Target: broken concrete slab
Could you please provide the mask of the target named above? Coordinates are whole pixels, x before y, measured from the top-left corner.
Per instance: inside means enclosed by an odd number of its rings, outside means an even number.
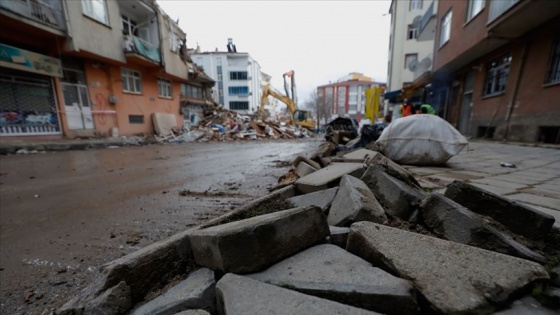
[[[463,244],[494,251],[517,257],[536,261],[542,263],[546,262],[546,258],[540,254],[531,250],[524,245],[519,243],[504,233],[496,229],[483,221],[481,217],[477,215],[468,209],[438,193],[431,193],[420,205],[425,225],[429,227],[435,235],[441,238]]]
[[[316,170],[321,168],[321,165],[318,163],[308,158],[302,156],[298,156],[292,163],[292,167],[297,168],[298,165],[302,162],[304,162]]]
[[[410,279],[435,312],[446,314],[488,314],[496,310],[494,305],[508,302],[511,297],[535,281],[549,279],[548,274],[541,265],[530,261],[461,244],[368,222],[359,222],[352,225],[348,241],[347,250],[361,257],[369,262],[405,279]]]
[[[303,162],[303,161],[299,163],[295,170],[296,174],[300,177],[302,177],[312,173],[318,170],[305,162]]]
[[[358,178],[362,176],[364,172],[363,165],[360,163],[331,163],[330,165],[317,171],[298,179],[294,184],[297,191],[305,194],[338,186],[340,179],[344,174],[348,174]]]
[[[199,228],[205,228],[226,223],[250,218],[256,216],[270,213],[291,208],[289,204],[285,201],[289,198],[295,196],[295,190],[292,184],[288,186],[279,189],[263,197],[254,200],[234,210],[200,225]]]
[[[229,273],[224,276],[216,285],[216,291],[218,308],[220,314],[236,315],[249,314],[300,314],[313,315],[336,314],[380,314],[358,308],[290,290],[258,281],[250,278]]]
[[[495,313],[492,315],[525,315],[529,314],[534,315],[558,315],[558,310],[555,310],[544,307],[538,300],[531,296],[527,296],[525,297],[513,302],[508,308]]]
[[[225,272],[244,273],[254,272],[265,268],[301,250],[322,242],[330,234],[326,218],[319,207],[310,206],[286,210],[202,229],[192,229],[189,239],[196,263],[205,267]]]
[[[312,205],[320,207],[324,211],[328,210],[338,190],[338,186],[333,188],[327,189],[319,191],[312,193],[292,197],[287,200],[295,207],[311,206]]]
[[[177,313],[174,315],[211,315],[211,314],[203,310],[198,309],[196,310],[188,310]]]
[[[361,179],[374,194],[377,199],[382,206],[386,213],[404,220],[408,220],[412,214],[417,208],[425,197],[426,193],[419,188],[415,188],[386,173],[383,168],[377,165],[370,165]]]
[[[162,295],[146,303],[129,313],[131,315],[141,315],[145,314],[160,315],[171,315],[184,310],[193,309],[202,309],[211,313],[215,312],[215,276],[212,270],[205,268],[201,268],[191,273],[186,279],[182,281]]]
[[[343,159],[349,159],[365,161],[367,157],[375,156],[381,153],[374,151],[362,148],[360,148],[355,150],[347,152],[342,154]]]
[[[312,247],[280,262],[261,272],[247,275],[249,277],[267,283],[334,301],[385,314],[415,314],[418,310],[414,288],[410,282],[396,277],[378,268],[373,267],[370,263],[334,245],[324,244]]]
[[[445,192],[446,197],[477,213],[488,216],[499,222],[508,228],[513,232],[531,239],[537,239],[542,237],[548,233],[555,221],[554,217],[518,203],[507,199],[464,182],[460,181],[455,181],[450,184]]]
[[[350,175],[343,175],[341,178],[338,191],[331,205],[327,219],[329,225],[340,226],[350,226],[353,222],[362,221],[369,221],[383,224],[387,222],[387,218],[383,209],[368,186],[361,180]]]
[[[315,160],[315,158],[324,158],[333,156],[335,152],[338,148],[337,145],[329,141],[321,143],[315,153],[310,159]]]
[[[404,182],[413,187],[421,187],[419,183],[413,175],[407,170],[403,167],[389,159],[382,154],[378,152],[374,151],[369,151],[377,154],[370,153],[366,158],[365,161],[366,166],[378,165],[382,167],[386,173]]]
[[[341,248],[345,249],[348,236],[350,229],[347,227],[343,227],[329,226],[330,234],[329,239],[331,244],[338,246]]]
[[[86,304],[83,310],[83,314],[123,314],[132,307],[131,294],[131,289],[123,280],[120,283],[104,292],[100,295]]]
[[[132,304],[140,302],[149,291],[158,287],[168,279],[176,275],[183,273],[188,265],[194,263],[194,259],[191,254],[188,240],[189,230],[177,234],[163,241],[155,243],[116,260],[110,262],[103,266],[101,275],[93,282],[76,296],[66,303],[58,310],[56,314],[73,314],[104,294],[109,289],[123,282],[130,288],[130,296]],[[117,298],[110,301],[117,301]]]

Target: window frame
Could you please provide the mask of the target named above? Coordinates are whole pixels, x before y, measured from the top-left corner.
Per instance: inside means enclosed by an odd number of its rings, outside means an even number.
[[[125,93],[136,94],[142,94],[143,92],[142,77],[142,73],[141,72],[130,69],[125,68],[121,68],[121,80],[123,87],[123,92]],[[132,78],[134,90],[130,90],[128,86],[130,82],[129,83],[128,78]],[[138,83],[139,90],[136,90],[137,86],[135,85],[137,79]],[[137,74],[137,76],[134,75]],[[127,80],[124,79],[126,78]],[[126,84],[124,83],[127,82]]]
[[[546,73],[544,85],[551,85],[560,84],[560,35],[557,35],[553,40]],[[553,76],[556,76],[555,80],[552,80]]]
[[[504,94],[507,88],[507,82],[509,78],[509,74],[511,70],[512,56],[511,52],[502,55],[499,57],[494,59],[487,64],[486,69],[486,74],[482,94],[483,97],[489,97]],[[503,88],[504,89],[500,89],[501,84],[499,83],[504,79]],[[491,91],[488,92],[488,87],[491,83]],[[494,66],[492,66],[493,63],[498,63]]]
[[[230,101],[229,104],[229,109],[232,110],[249,110],[249,102],[247,101]],[[246,103],[247,107],[248,108],[232,108],[232,105],[239,105],[239,106],[233,106],[236,107],[240,107],[240,104],[241,105],[245,105]]]
[[[409,11],[415,10],[417,9],[422,10],[423,6],[423,0],[410,0],[409,3]]]
[[[202,87],[185,83],[181,83],[181,96],[188,98],[197,99],[203,99],[204,97],[204,92],[202,88]]]
[[[446,43],[450,41],[451,35],[451,27],[453,14],[452,13],[452,8],[448,10],[448,12],[442,17],[441,22],[441,24],[439,40],[439,48],[443,47]],[[445,41],[442,40],[444,32],[444,27],[446,27],[445,30],[446,37]],[[445,22],[445,21],[447,17],[449,17],[449,21]]]
[[[469,0],[467,5],[466,20],[465,22],[467,23],[469,22],[477,16],[483,11],[484,11],[486,4],[486,0]],[[480,3],[482,4],[479,9],[478,11],[474,12],[473,9],[475,3]]]
[[[249,87],[247,86],[229,86],[228,89],[228,95],[244,96],[248,96],[249,94]]]
[[[89,18],[90,18],[100,23],[108,26],[110,25],[109,12],[106,0],[81,0],[82,8],[82,13]],[[94,8],[94,3],[98,3],[102,4],[104,9],[103,16],[103,17],[96,16]]]
[[[170,79],[162,78],[157,78],[158,88],[158,96],[161,98],[172,99],[173,97],[173,91],[172,82]],[[164,92],[162,95],[162,91]]]
[[[407,40],[412,40],[417,38],[418,36],[418,31],[419,31],[418,27],[415,27],[411,24],[409,24],[407,28]],[[413,35],[411,37],[411,31]]]
[[[248,71],[230,71],[230,80],[235,81],[240,81],[238,80],[244,81],[248,80]]]
[[[408,65],[407,61],[408,57],[416,57],[416,59],[414,60],[418,61],[418,53],[411,53],[409,54],[405,54],[404,67],[404,69],[408,69]]]

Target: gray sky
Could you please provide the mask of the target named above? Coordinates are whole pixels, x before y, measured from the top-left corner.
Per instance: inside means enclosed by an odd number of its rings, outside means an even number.
[[[262,71],[272,76],[272,86],[283,92],[283,83],[282,74],[290,70],[294,70],[300,106],[308,99],[311,92],[318,86],[332,82],[352,72],[359,72],[377,81],[386,82],[390,20],[388,13],[391,0],[347,1],[271,1],[221,1],[157,0],[165,12],[174,20],[179,19],[179,25],[187,34],[187,46],[194,49],[198,43],[203,51],[213,51],[217,48],[221,51],[227,51],[226,47],[228,38],[232,38],[238,52],[248,52],[260,65]]]

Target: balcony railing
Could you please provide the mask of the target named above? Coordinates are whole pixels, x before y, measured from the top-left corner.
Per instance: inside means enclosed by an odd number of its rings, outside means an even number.
[[[5,9],[14,13],[28,18],[35,21],[52,27],[61,30],[66,30],[64,16],[62,8],[62,4],[60,0],[27,0],[23,1],[19,0],[0,0],[0,8]]]
[[[132,35],[124,35],[124,53],[135,53],[159,64],[161,60],[159,48],[155,45],[148,42],[136,36]]]
[[[419,25],[419,33],[421,33],[424,29],[430,20],[433,15],[434,15],[434,11],[433,6],[434,8],[434,3],[432,2],[422,18]]]
[[[490,23],[509,9],[519,2],[519,0],[493,0],[495,1],[490,1],[490,8],[488,18],[488,22]]]

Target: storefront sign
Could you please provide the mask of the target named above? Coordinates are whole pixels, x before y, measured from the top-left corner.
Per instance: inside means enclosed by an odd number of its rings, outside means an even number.
[[[14,69],[42,74],[51,76],[62,77],[62,68],[60,60],[36,53],[14,47],[8,45],[0,44],[0,66]]]

